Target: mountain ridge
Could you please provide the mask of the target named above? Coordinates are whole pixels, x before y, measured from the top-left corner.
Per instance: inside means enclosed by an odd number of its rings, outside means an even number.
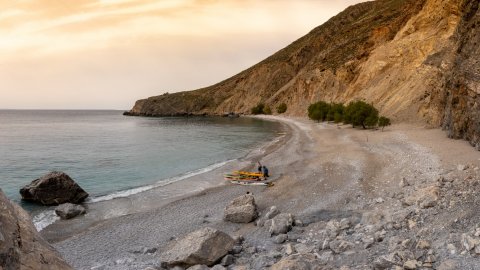
[[[467,105],[478,102],[478,72],[472,64],[478,63],[478,53],[474,45],[478,38],[476,23],[478,19],[478,0],[377,0],[351,6],[286,47],[255,65],[229,78],[211,86],[196,90],[162,95],[139,100],[127,114],[141,116],[198,115],[218,115],[230,112],[249,114],[251,108],[261,101],[273,108],[282,103],[287,103],[289,115],[304,116],[308,105],[319,100],[348,103],[353,100],[364,100],[375,105],[381,112],[397,121],[423,123],[432,127],[442,127],[447,129],[450,137],[467,139],[479,149],[480,129],[477,125],[480,116],[473,107],[469,109]],[[465,91],[457,91],[460,85],[464,85]],[[453,83],[459,78],[465,78],[461,82]],[[473,59],[469,54],[475,52]]]

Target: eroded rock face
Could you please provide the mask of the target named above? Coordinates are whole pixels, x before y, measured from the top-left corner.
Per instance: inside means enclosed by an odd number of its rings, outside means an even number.
[[[236,223],[248,223],[253,221],[258,216],[257,207],[255,201],[254,196],[250,194],[246,194],[236,198],[225,208],[224,215],[224,220]]]
[[[56,205],[64,203],[75,203],[75,204],[83,202],[89,195],[71,178],[66,174],[62,172],[51,172],[40,178],[33,181],[29,184],[21,189],[20,192],[23,200],[34,201],[46,205]]]
[[[160,260],[169,267],[178,266],[186,267],[200,264],[201,265],[206,265],[211,266],[218,260],[224,256],[232,249],[235,242],[229,235],[216,229],[207,227],[193,232],[187,235],[182,239],[177,242],[161,255]]]
[[[40,237],[33,224],[28,214],[20,207],[9,201],[0,189],[0,269],[9,270],[17,269],[24,270],[61,270],[72,269],[49,244]]]

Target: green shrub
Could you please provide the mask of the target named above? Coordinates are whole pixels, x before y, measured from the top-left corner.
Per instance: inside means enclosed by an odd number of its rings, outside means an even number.
[[[264,106],[263,111],[264,114],[268,115],[272,114],[272,112],[269,106],[267,105],[268,106]]]
[[[285,103],[281,103],[281,104],[277,106],[277,113],[281,114],[286,112],[287,110],[287,105]]]
[[[378,119],[378,124],[382,129],[383,132],[384,127],[392,125],[391,124],[391,122],[389,118],[385,117],[384,118],[383,116]]]
[[[251,109],[251,113],[255,115],[264,113],[264,109],[265,105],[262,103],[257,104],[255,107],[254,107]]]
[[[321,121],[325,121],[327,118],[328,113],[330,109],[331,105],[325,102],[321,101],[309,105],[308,110],[308,115],[310,119],[315,120],[319,122]]]
[[[346,108],[345,106],[344,117],[344,123],[351,124],[353,127],[358,126],[362,126],[364,129],[368,127],[373,127],[377,125],[378,121],[378,110],[371,105],[366,103],[362,101],[350,102]]]
[[[327,115],[327,120],[329,121],[333,121],[336,123],[338,123],[343,121],[344,105],[341,103],[333,103],[331,105]]]

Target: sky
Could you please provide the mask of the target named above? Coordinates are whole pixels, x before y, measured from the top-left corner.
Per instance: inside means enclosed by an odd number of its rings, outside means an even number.
[[[350,5],[363,1],[359,0],[125,0],[0,0],[0,109],[130,109],[136,100],[164,93],[196,89],[216,83],[238,73],[260,61],[304,35]]]

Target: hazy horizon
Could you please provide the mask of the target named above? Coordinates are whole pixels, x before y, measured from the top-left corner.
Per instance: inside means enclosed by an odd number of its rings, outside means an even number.
[[[37,109],[56,110],[60,109],[129,110],[136,100],[164,93],[196,89],[208,86],[230,77],[255,64],[288,45],[352,4],[363,2],[358,0],[340,0],[335,2],[324,0],[266,0],[262,1],[244,0],[167,0],[163,1],[141,0],[84,0],[64,2],[49,0],[18,0],[13,4],[0,2],[0,109]]]

